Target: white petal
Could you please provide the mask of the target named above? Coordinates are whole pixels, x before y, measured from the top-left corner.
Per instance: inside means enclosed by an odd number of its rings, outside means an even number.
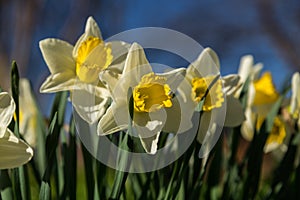
[[[251,73],[253,65],[253,56],[251,55],[245,55],[247,56],[243,56],[240,61],[240,66],[238,72],[239,75],[242,83],[244,83],[248,77]]]
[[[140,137],[140,140],[145,151],[149,154],[155,154],[157,151],[158,146],[157,146],[160,134],[160,132],[158,132],[158,133],[150,137],[144,138]]]
[[[188,67],[187,72],[188,75],[194,77],[204,77],[210,75],[214,75],[219,74],[219,71],[220,65],[218,57],[215,52],[211,49],[209,48],[205,48],[201,53],[197,59]]]
[[[52,74],[59,73],[63,72],[67,70],[73,71],[75,74],[75,62],[72,56],[72,54],[73,46],[66,42],[58,39],[53,39],[49,38],[51,39],[47,39],[40,41],[39,45],[44,59],[51,73]]]
[[[85,29],[85,33],[89,36],[93,36],[95,37],[102,38],[101,33],[99,27],[97,23],[94,19],[94,18],[90,16],[87,20]]]
[[[211,119],[211,111],[208,112],[203,112],[201,116],[200,123],[199,121],[199,126],[197,136],[197,141],[202,144],[203,144],[205,138],[209,130],[208,131]]]
[[[2,92],[1,94],[0,92],[0,137],[1,139],[4,135],[7,127],[11,121],[13,115],[15,111],[15,104],[11,96],[6,92]]]
[[[23,141],[14,136],[14,135],[8,128],[4,136],[5,137],[0,138],[0,169],[14,168],[22,165],[28,162],[29,162],[33,155],[33,150]]]
[[[300,75],[297,71],[297,73],[294,73],[292,79],[292,88],[291,105],[290,103],[291,109],[291,113],[294,114],[294,111],[295,113],[296,109],[300,109]]]
[[[226,95],[231,95],[235,93],[237,90],[237,89],[241,87],[241,84],[239,84],[240,80],[240,79],[239,75],[231,74],[233,75],[229,75],[222,78],[222,80],[224,88],[224,93],[228,94]]]
[[[266,144],[264,147],[264,153],[268,153],[276,149],[281,145],[283,145],[276,142],[271,142],[273,143]]]
[[[246,119],[243,123],[241,129],[241,133],[244,139],[248,140],[246,141],[251,141],[253,139],[255,126],[254,127],[255,119],[255,115],[251,110],[251,108],[247,108],[245,112],[245,115]]]
[[[263,64],[262,63],[258,63],[254,65],[252,71],[252,80],[256,80],[258,78],[261,71],[263,67]]]
[[[77,53],[78,49],[83,41],[87,40],[90,36],[94,37],[98,37],[98,38],[102,39],[101,33],[99,28],[96,22],[93,18],[94,17],[89,17],[87,20],[85,28],[85,31],[81,36],[76,43],[72,53],[73,53],[73,57],[77,57]]]
[[[146,57],[145,53],[143,49],[139,44],[135,43],[133,43],[130,48],[125,62],[123,75],[126,75],[130,73],[131,74],[136,76],[134,77],[132,77],[137,84],[140,80],[140,78],[145,74],[146,70],[148,73],[152,71],[152,69]]]
[[[113,64],[115,64],[123,62],[126,60],[126,57],[130,48],[131,45],[128,43],[121,41],[112,41],[105,44],[110,44],[111,46],[113,58]],[[123,68],[122,69],[123,71]]]
[[[170,87],[170,89],[174,92],[175,92],[180,84],[184,79],[185,78],[186,70],[185,68],[180,68],[165,72],[167,73],[157,74],[158,75],[164,77],[168,80],[166,82]]]
[[[239,100],[230,95],[226,97],[226,101],[227,105],[226,110],[226,116],[224,124],[224,126],[229,127],[234,127],[240,125],[245,119],[243,108]]]
[[[128,114],[127,116],[128,111],[128,109],[126,113],[126,109],[123,108],[125,107],[116,108],[116,104],[112,104],[107,110],[106,112],[100,120],[98,124],[97,130],[97,134],[100,135],[106,135],[110,134],[123,130],[127,129],[128,125]]]
[[[192,117],[194,112],[195,105],[194,107],[194,102],[185,102],[178,94],[176,97],[171,100],[173,104],[171,108],[167,108],[165,109],[166,111],[167,117],[165,125],[163,128],[164,131],[170,133],[182,133],[186,131],[187,131],[193,127],[192,121]]]
[[[124,65],[124,63],[120,63],[122,64],[118,64],[118,66],[115,65],[113,65],[117,68],[109,67],[110,68],[101,72],[100,73],[99,78],[101,82],[105,85],[112,94],[113,95],[114,95],[113,91],[114,91],[117,84],[121,77],[122,71],[120,71],[118,67],[119,65],[125,66]]]
[[[77,112],[84,120],[90,124],[92,124],[99,120],[99,119],[104,113],[110,102],[109,98],[105,97],[102,98],[95,95],[96,94],[92,91],[82,90],[74,90],[72,93],[72,99],[71,97],[72,104]]]
[[[77,87],[75,84],[79,82],[76,79],[76,75],[71,71],[64,71],[66,72],[54,74],[49,76],[46,80],[42,85],[40,89],[40,92],[43,93],[49,93],[53,92],[66,91],[71,90]]]

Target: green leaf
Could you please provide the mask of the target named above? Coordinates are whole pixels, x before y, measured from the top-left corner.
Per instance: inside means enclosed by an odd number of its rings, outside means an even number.
[[[49,183],[43,181],[41,185],[41,187],[39,196],[39,200],[50,200],[51,198],[51,191]]]
[[[127,133],[122,132],[120,133],[119,148],[117,159],[118,165],[120,170],[116,170],[115,178],[114,183],[111,194],[109,199],[120,199],[121,194],[124,189],[126,180],[128,176],[128,172],[125,172],[126,168],[130,166],[127,165],[130,165],[128,158],[129,151],[128,153],[129,148],[128,146],[129,130],[130,132],[131,128],[129,128]]]
[[[16,107],[15,113],[16,115],[16,123],[19,124],[19,76],[18,67],[15,61],[12,62],[11,75],[11,84],[12,96],[14,100]],[[20,136],[19,132],[15,132],[16,136],[20,138]]]
[[[295,134],[292,134],[292,135],[289,142],[288,149],[279,165],[274,172],[272,186],[272,190],[270,195],[269,196],[270,200],[272,198],[276,198],[277,195],[278,197],[280,192],[282,194],[281,195],[287,191],[283,189],[288,187],[288,181],[292,174],[296,157],[297,149],[298,144],[294,144],[294,139],[296,138]]]
[[[259,131],[257,135],[256,132],[248,150],[249,156],[248,162],[247,165],[247,176],[246,181],[244,186],[243,197],[245,198],[247,197],[254,198],[258,190],[260,176],[263,156],[264,152],[264,150],[263,150],[269,134],[271,131],[273,127],[274,119],[277,115],[281,105],[284,96],[280,96],[278,100],[276,101],[271,110],[268,114]]]
[[[0,199],[9,200],[13,200],[13,196],[12,185],[7,169],[3,170],[0,170]]]
[[[81,147],[83,156],[84,166],[86,182],[87,192],[87,199],[94,199],[95,185],[96,184],[93,171],[93,158],[86,148],[82,142],[81,143]]]
[[[20,198],[25,199],[23,200],[29,199],[30,195],[29,183],[29,179],[28,175],[27,168],[26,166],[21,166],[21,167],[14,169],[13,178],[14,182],[13,186],[14,186],[15,195]],[[14,61],[12,62],[11,75],[11,84],[12,96],[14,100],[16,107],[15,114],[16,118],[14,122],[14,133],[17,137],[21,138],[21,136],[19,130],[19,75],[17,63]]]

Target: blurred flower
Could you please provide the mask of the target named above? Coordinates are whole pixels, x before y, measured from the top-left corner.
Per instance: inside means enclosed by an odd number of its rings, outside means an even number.
[[[272,76],[270,72],[265,72],[258,80],[254,80],[249,84],[248,99],[246,111],[246,120],[243,124],[241,130],[242,135],[246,140],[250,141],[253,139],[254,131],[254,127],[258,132],[264,120],[274,104],[279,98],[279,94],[276,90],[274,85],[272,81]],[[281,119],[277,116],[275,117],[273,127],[269,135],[265,145],[264,150],[266,153],[271,151],[283,144],[285,137],[286,139],[286,134],[285,125]]]
[[[110,134],[122,130],[127,129],[132,116],[128,116],[130,112],[129,107],[130,101],[127,97],[128,92],[132,87],[132,96],[133,106],[132,111],[133,115],[132,124],[133,132],[132,134],[139,137],[143,147],[147,153],[156,154],[159,136],[162,131],[170,133],[179,133],[191,128],[191,124],[185,123],[185,120],[190,120],[193,110],[187,106],[180,104],[181,98],[176,92],[179,84],[184,79],[185,69],[182,68],[159,74],[154,73],[149,63],[141,46],[134,42],[131,47],[125,62],[124,70],[121,76],[118,80],[110,73],[106,71],[101,74],[101,79],[106,82],[112,93],[113,102],[105,114],[100,120],[98,127],[98,134],[103,135]],[[185,116],[190,115],[190,118],[183,118],[181,110],[185,112]]]
[[[19,81],[20,86],[19,91],[20,91],[19,100],[19,121],[20,127],[19,125],[20,132],[23,136],[27,143],[28,142],[34,148],[36,144],[37,134],[42,134],[38,130],[38,126],[37,122],[39,115],[39,111],[36,103],[33,96],[30,85],[29,81],[26,79],[20,79],[20,83]]]
[[[111,42],[105,43],[102,39],[99,27],[92,17],[89,17],[86,24],[85,31],[78,40],[74,46],[62,40],[50,38],[40,41],[40,48],[45,61],[49,68],[51,74],[42,85],[40,89],[41,92],[46,92],[71,91],[71,100],[76,110],[81,117],[89,123],[93,123],[98,120],[101,115],[105,112],[105,107],[109,102],[109,92],[99,80],[99,73],[107,68],[113,61],[113,57],[114,49],[119,52],[121,48],[126,52],[126,44],[122,42]]]
[[[293,117],[293,118],[297,120],[297,123],[300,130],[300,76],[299,72],[297,72],[293,74],[292,81],[292,93],[290,107],[290,111]]]
[[[241,104],[238,99],[234,98],[233,93],[238,89],[238,85],[239,77],[236,75],[229,75],[222,78],[219,78],[220,63],[217,54],[213,50],[209,48],[205,48],[196,60],[187,68],[187,72],[186,77],[188,81],[189,86],[183,82],[180,86],[180,90],[184,95],[187,99],[191,99],[191,104],[193,104],[195,108],[199,103],[205,95],[205,100],[202,108],[203,112],[201,117],[200,126],[197,137],[198,141],[202,143],[206,134],[208,130],[211,119],[211,110],[219,108],[226,102],[226,113],[224,126],[231,127],[238,126],[243,122],[244,118],[243,109]]]
[[[23,141],[15,136],[7,127],[11,121],[15,111],[15,104],[12,98],[5,91],[0,94],[0,169],[13,168],[20,166],[28,162],[32,158],[33,154],[33,150]]]
[[[286,131],[284,122],[282,121],[280,117],[278,117],[278,116],[274,118],[274,123],[271,132],[270,132],[265,145],[264,148],[264,152],[266,153],[270,152],[274,150],[284,143],[284,141],[286,137]],[[257,125],[257,129],[259,130],[263,121],[264,120],[258,120]]]
[[[243,56],[240,61],[240,65],[239,67],[238,74],[240,78],[240,82],[241,86],[246,82],[246,81],[249,77],[250,84],[253,80],[257,79],[263,67],[262,63],[258,63],[254,65],[254,60],[252,55],[245,55],[247,56]],[[238,98],[239,98],[242,88],[243,87],[241,87],[235,92],[234,96]]]

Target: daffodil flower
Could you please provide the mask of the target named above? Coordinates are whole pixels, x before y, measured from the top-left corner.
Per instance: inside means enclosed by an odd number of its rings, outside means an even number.
[[[214,132],[214,130],[208,130],[210,122],[212,119],[212,111],[215,109],[221,108],[222,106],[226,106],[226,113],[224,126],[233,127],[241,124],[244,119],[243,109],[238,99],[233,97],[234,92],[237,90],[238,86],[239,77],[236,75],[229,75],[223,78],[218,78],[220,65],[218,57],[214,51],[209,48],[205,48],[201,53],[197,59],[187,68],[187,72],[186,77],[188,81],[191,86],[189,90],[185,83],[181,84],[180,91],[185,94],[186,98],[191,100],[191,104],[193,104],[195,108],[206,94],[204,103],[202,107],[203,114],[202,112],[200,124],[197,139],[202,144],[207,133],[207,131]]]
[[[12,98],[5,91],[0,94],[0,169],[14,168],[22,165],[26,163],[31,159],[33,155],[33,151],[25,142],[18,138],[7,128],[13,117],[15,110],[15,104]]]
[[[264,148],[264,152],[266,153],[270,152],[274,150],[284,143],[284,141],[286,137],[286,132],[285,125],[283,121],[280,117],[276,116],[274,120],[273,125],[271,132],[270,132],[265,145]],[[256,128],[258,130],[260,129],[263,122],[265,120],[264,117],[260,117],[257,119]]]
[[[107,84],[110,89],[112,94],[113,102],[105,114],[100,120],[98,127],[98,135],[107,135],[128,128],[128,124],[132,120],[133,135],[139,137],[142,145],[146,152],[154,155],[157,151],[157,144],[161,131],[172,133],[180,133],[185,131],[192,127],[191,122],[188,122],[191,118],[193,110],[186,105],[181,105],[180,101],[182,100],[177,93],[177,87],[184,78],[186,69],[182,68],[159,74],[153,72],[151,65],[149,63],[141,46],[134,42],[129,51],[125,63],[124,70],[121,76],[117,79],[109,70],[105,71],[101,74],[101,79]],[[130,101],[127,97],[128,91],[132,88],[132,96],[133,106],[132,111],[133,115],[133,119],[131,119],[129,108]]]
[[[46,93],[50,92],[71,91],[71,100],[75,109],[81,117],[89,123],[93,123],[98,120],[100,116],[104,113],[109,100],[110,95],[108,91],[100,81],[99,83],[99,73],[107,68],[112,64],[114,57],[114,53],[122,51],[124,53],[127,51],[125,42],[111,42],[105,43],[102,38],[99,27],[92,17],[89,17],[86,24],[85,31],[75,44],[75,46],[73,46],[67,42],[57,39],[50,38],[40,41],[40,48],[45,61],[49,68],[51,74],[41,86],[40,91]]]
[[[253,80],[249,85],[248,99],[246,111],[246,116],[247,120],[242,124],[241,131],[242,135],[246,140],[251,141],[253,137],[255,129],[258,131],[261,127],[262,124],[266,117],[267,113],[269,113],[272,107],[279,97],[279,93],[277,92],[273,83],[271,73],[266,72],[257,80]],[[285,124],[283,122],[279,117],[276,117],[274,121],[273,127],[271,132],[266,142],[264,149],[265,153],[272,151],[281,145],[282,145],[286,136]]]
[[[297,72],[293,74],[292,81],[292,93],[290,106],[290,110],[291,114],[296,121],[297,119],[297,123],[300,130],[300,76],[299,72]]]

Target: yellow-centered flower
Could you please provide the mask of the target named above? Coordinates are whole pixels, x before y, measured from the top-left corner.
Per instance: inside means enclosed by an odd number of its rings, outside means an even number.
[[[250,77],[252,82],[249,85],[248,99],[246,111],[245,112],[247,120],[243,124],[241,130],[243,137],[247,140],[252,141],[255,129],[259,131],[263,122],[266,118],[267,115],[270,111],[272,107],[279,97],[279,93],[277,92],[272,80],[272,76],[270,72],[265,72],[259,79],[255,79]],[[272,151],[278,147],[283,144],[284,140],[286,137],[285,125],[279,117],[276,117],[274,121],[273,127],[265,145],[264,150],[266,153]]]
[[[98,125],[98,134],[101,135],[111,134],[118,131],[123,130],[128,128],[128,124],[132,120],[133,133],[137,134],[145,151],[150,154],[155,154],[157,150],[157,144],[161,131],[175,134],[183,132],[192,127],[190,121],[194,107],[183,106],[180,102],[182,100],[177,92],[177,87],[184,78],[186,69],[182,68],[159,74],[154,73],[145,55],[143,48],[135,42],[129,50],[122,75],[120,77],[116,76],[108,70],[103,72],[100,77],[108,86],[111,92],[113,100],[112,104],[101,119]],[[132,98],[133,104],[132,111],[128,109]],[[132,91],[132,97],[128,96],[128,91]],[[131,111],[134,116],[130,116]],[[180,113],[180,110],[185,111]]]
[[[205,48],[196,60],[188,66],[187,70],[186,79],[188,80],[188,84],[183,83],[179,87],[181,93],[186,97],[188,104],[194,104],[194,109],[205,96],[205,100],[202,106],[202,113],[198,131],[197,140],[201,143],[203,143],[205,137],[215,133],[216,116],[220,114],[212,115],[212,111],[224,110],[220,107],[226,107],[226,112],[221,112],[225,119],[224,126],[234,127],[241,124],[244,119],[243,109],[238,99],[233,97],[233,93],[237,90],[239,78],[237,75],[229,75],[223,78],[218,78],[220,75],[220,63],[217,55],[211,48]]]
[[[2,92],[0,95],[0,169],[14,168],[22,165],[30,161],[33,155],[33,150],[22,140],[18,138],[7,128],[10,123],[15,111],[15,104],[13,100],[8,93]]]
[[[93,83],[98,80],[99,73],[110,65],[113,59],[113,57],[111,53],[111,49],[110,44],[106,45],[105,45],[103,40],[97,37],[90,36],[87,40],[82,42],[82,43],[78,49],[78,51],[76,59],[76,74],[80,81],[87,83]],[[92,59],[88,56],[92,55],[92,51],[98,51],[98,55],[97,56],[102,59],[97,60],[100,62],[98,62],[92,63],[88,61],[88,59]]]
[[[94,123],[103,115],[109,102],[110,95],[109,92],[99,80],[99,73],[102,71],[107,69],[112,63],[113,59],[117,59],[121,54],[125,54],[128,50],[128,46],[126,43],[117,41],[109,42],[104,42],[101,35],[99,27],[92,17],[89,17],[86,23],[85,31],[78,40],[74,46],[62,40],[50,38],[40,41],[40,48],[45,61],[49,68],[51,74],[41,86],[40,91],[45,93],[63,91],[71,91],[71,100],[75,109],[82,118],[89,123]],[[118,52],[118,55],[114,56],[114,52]]]

